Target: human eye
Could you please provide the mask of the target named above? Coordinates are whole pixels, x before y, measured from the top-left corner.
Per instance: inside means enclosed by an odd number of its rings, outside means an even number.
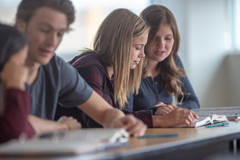
[[[171,40],[173,38],[169,37],[166,37],[165,40]]]
[[[142,46],[138,45],[140,46],[136,46],[135,49],[137,50],[141,50],[142,48]]]
[[[49,33],[50,30],[46,28],[40,28],[40,31],[44,33]]]
[[[58,33],[57,36],[61,38],[63,35],[63,33]]]
[[[59,31],[57,32],[57,36],[60,38],[62,38],[66,31],[64,30]]]

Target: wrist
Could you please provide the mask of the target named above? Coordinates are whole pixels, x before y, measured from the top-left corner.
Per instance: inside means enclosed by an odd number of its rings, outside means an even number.
[[[119,110],[114,108],[111,108],[111,109],[107,111],[104,117],[104,122],[103,124],[104,128],[112,128],[116,122],[114,121],[117,121],[124,117],[125,117],[125,116],[122,111]]]
[[[60,122],[58,122],[59,126],[59,130],[69,130],[69,128],[66,123]]]
[[[67,125],[67,128],[68,130],[72,130],[72,128],[70,124],[66,122],[58,122],[64,124],[66,127]]]
[[[162,119],[162,116],[157,116],[153,115],[152,118],[153,127],[162,127],[162,121],[163,123]]]
[[[25,84],[22,82],[14,82],[8,81],[10,82],[6,82],[5,85],[6,89],[15,88],[16,89],[25,90]]]

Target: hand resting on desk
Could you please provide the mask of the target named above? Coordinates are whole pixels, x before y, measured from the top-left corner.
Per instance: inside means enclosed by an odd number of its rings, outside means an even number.
[[[187,126],[191,125],[194,121],[194,119],[198,119],[198,118],[197,114],[192,111],[192,110],[180,108],[177,108],[169,113],[161,116],[153,116],[153,127],[161,127],[166,128],[174,126],[178,124],[186,124]]]

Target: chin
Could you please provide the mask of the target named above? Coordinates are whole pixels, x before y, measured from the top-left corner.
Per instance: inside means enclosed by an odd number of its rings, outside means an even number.
[[[39,61],[38,59],[38,63],[40,63],[42,65],[47,65],[50,61],[52,59],[45,60],[47,59],[42,60],[44,59],[40,59]]]
[[[136,68],[136,67],[137,66],[133,66],[129,68],[132,70]]]

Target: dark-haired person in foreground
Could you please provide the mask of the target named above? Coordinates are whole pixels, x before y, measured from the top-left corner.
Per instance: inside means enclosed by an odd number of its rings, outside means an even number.
[[[11,139],[19,138],[20,134],[26,134],[29,139],[35,132],[32,126],[28,121],[28,116],[31,108],[30,101],[30,93],[26,90],[25,83],[28,72],[27,68],[24,65],[27,55],[28,50],[27,41],[26,37],[19,31],[15,28],[4,24],[0,24],[0,86],[0,126],[1,130],[0,137],[0,143],[6,142]]]

